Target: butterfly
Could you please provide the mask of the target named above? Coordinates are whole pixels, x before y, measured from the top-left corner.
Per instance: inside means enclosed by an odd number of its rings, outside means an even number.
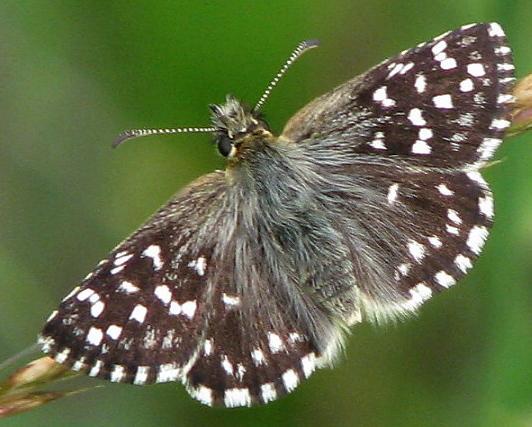
[[[226,169],[202,176],[181,191],[140,228],[116,248],[62,302],[47,321],[39,338],[42,350],[73,370],[115,382],[141,385],[181,380],[192,397],[207,405],[233,407],[269,403],[294,389],[316,369],[334,364],[350,327],[365,320],[381,322],[411,315],[432,295],[453,286],[470,268],[481,251],[493,219],[493,198],[479,171],[489,162],[508,128],[514,78],[511,52],[499,23],[467,25],[398,54],[309,103],[289,120],[281,134],[276,137],[259,111],[286,69],[304,52],[318,45],[314,40],[300,43],[252,109],[230,95],[222,105],[211,105],[211,127],[133,130],[122,133],[116,144],[137,136],[193,132],[212,132],[220,154],[227,159]]]

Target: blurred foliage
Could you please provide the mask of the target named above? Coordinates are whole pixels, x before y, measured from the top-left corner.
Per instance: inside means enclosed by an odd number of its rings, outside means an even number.
[[[140,127],[200,126],[208,123],[207,103],[222,101],[228,91],[252,103],[297,42],[308,37],[321,39],[321,48],[306,55],[281,83],[264,110],[276,130],[304,103],[394,53],[466,23],[496,20],[504,26],[513,47],[518,74],[532,73],[532,1],[490,0],[381,0],[372,2],[353,0],[271,2],[145,1],[3,0],[0,4],[0,314],[0,361],[30,345],[50,311],[104,255],[178,189],[194,178],[223,164],[206,135],[195,135],[141,139],[111,152],[111,142],[123,128]],[[179,384],[145,387],[110,385],[4,421],[2,426],[248,426],[286,425],[325,426],[532,426],[532,136],[527,133],[507,141],[498,152],[499,162],[484,173],[496,195],[497,221],[484,252],[471,274],[457,286],[426,304],[419,317],[387,329],[364,325],[354,328],[345,358],[336,369],[318,372],[290,396],[263,408],[214,411],[191,400]]]

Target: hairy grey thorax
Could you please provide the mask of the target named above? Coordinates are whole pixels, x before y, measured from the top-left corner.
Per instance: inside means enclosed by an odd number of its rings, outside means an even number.
[[[297,313],[297,318],[291,319],[306,329],[320,350],[324,352],[331,346],[336,347],[340,345],[339,326],[346,326],[351,323],[356,305],[356,285],[347,245],[333,223],[333,219],[319,194],[323,182],[316,165],[311,162],[293,162],[290,156],[300,156],[305,154],[294,144],[273,139],[258,139],[242,153],[240,161],[230,167],[226,173],[228,182],[227,203],[237,220],[227,222],[236,226],[233,237],[234,252],[225,253],[228,258],[234,256],[236,282],[241,288],[242,294],[248,296],[251,308],[261,310],[260,301],[264,298],[274,299],[274,295],[268,295],[263,283],[274,280],[273,288],[278,300],[286,303],[285,311]]]

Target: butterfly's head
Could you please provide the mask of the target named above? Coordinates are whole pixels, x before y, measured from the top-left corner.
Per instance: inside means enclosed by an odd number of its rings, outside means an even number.
[[[261,119],[259,114],[255,112],[251,109],[232,96],[228,95],[224,104],[220,105],[210,104],[211,114],[211,120],[216,130],[216,142],[218,150],[224,157],[233,158],[237,156],[238,149],[241,145],[254,139],[258,136],[264,136],[271,135],[267,124]]]

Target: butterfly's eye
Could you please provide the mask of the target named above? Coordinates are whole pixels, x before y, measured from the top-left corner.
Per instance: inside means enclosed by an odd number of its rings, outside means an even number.
[[[217,138],[217,147],[221,155],[225,157],[228,157],[232,151],[234,146],[233,147],[233,142],[228,136],[224,135],[221,136]]]

